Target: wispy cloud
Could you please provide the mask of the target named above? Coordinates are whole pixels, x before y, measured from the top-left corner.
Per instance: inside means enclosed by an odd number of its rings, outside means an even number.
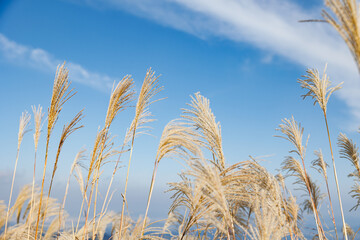
[[[51,54],[44,50],[39,48],[34,48],[27,46],[22,45],[13,41],[9,39],[4,35],[0,33],[0,57],[2,57],[8,61],[14,64],[20,65],[25,67],[29,67],[44,72],[55,73],[57,66],[64,61],[55,58]],[[106,75],[93,72],[90,71],[78,64],[70,62],[68,62],[67,66],[69,70],[69,76],[71,80],[91,87],[97,89],[101,91],[108,91],[112,86],[114,81],[119,79],[112,78]]]
[[[330,77],[334,83],[345,81],[344,89],[336,95],[346,103],[356,120],[360,120],[360,82],[359,75],[349,50],[334,30],[327,23],[298,23],[299,20],[313,19],[320,18],[320,7],[305,9],[288,0],[155,0],[139,0],[135,1],[127,0],[106,0],[107,6],[130,12],[138,16],[150,19],[159,23],[194,35],[201,38],[216,37],[225,38],[237,42],[245,42],[267,52],[267,54],[281,56],[296,64],[306,67],[318,68],[321,72],[327,62]],[[93,6],[100,5],[100,0],[86,0]],[[102,0],[101,7],[105,7]]]

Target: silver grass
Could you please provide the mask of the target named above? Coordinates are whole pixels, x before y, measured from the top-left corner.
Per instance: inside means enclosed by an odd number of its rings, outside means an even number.
[[[40,213],[43,197],[44,186],[46,169],[47,167],[48,153],[50,138],[63,106],[74,94],[72,89],[69,90],[70,85],[70,81],[68,79],[68,71],[65,67],[65,63],[58,66],[54,81],[51,101],[50,106],[48,110],[48,114],[47,119],[48,120],[47,131],[46,145],[45,154],[45,158],[43,170],[42,181],[40,193],[40,200],[39,204],[40,204],[37,215],[37,219],[35,231],[37,234],[40,220]],[[35,240],[37,240],[38,235],[35,235]]]
[[[360,205],[360,190],[359,186],[360,180],[360,168],[359,157],[358,148],[355,143],[344,134],[342,133],[341,132],[338,138],[338,145],[340,148],[340,157],[349,160],[353,167],[354,167],[354,171],[347,176],[352,177],[355,179],[355,183],[352,187],[352,189],[350,192],[352,197],[357,200],[357,202],[355,206],[350,209],[353,210],[357,210],[357,209]]]
[[[331,87],[331,82],[328,77],[326,73],[326,66],[325,68],[322,77],[320,77],[318,70],[314,69],[309,69],[306,71],[307,75],[303,75],[304,79],[299,79],[298,81],[301,85],[301,87],[309,91],[304,95],[302,95],[303,98],[310,97],[315,100],[314,101],[314,106],[317,102],[323,111],[325,115],[327,111],[327,106],[330,96],[337,90],[341,89],[341,87],[342,83],[341,83],[334,87]]]
[[[212,111],[210,107],[210,101],[199,93],[195,93],[195,95],[191,97],[191,102],[189,105],[190,109],[183,109],[183,113],[182,117],[190,121],[193,126],[200,131],[203,141],[206,145],[208,149],[212,152],[214,160],[212,160],[214,164],[223,169],[225,168],[225,159],[222,145],[221,126],[219,122],[216,122],[215,116]]]
[[[149,191],[147,205],[144,218],[143,229],[145,228],[145,220],[146,220],[150,204],[153,189],[156,176],[157,169],[161,160],[166,157],[174,156],[176,155],[186,159],[191,158],[191,156],[197,157],[202,155],[200,147],[198,143],[197,136],[194,131],[193,127],[187,125],[189,124],[182,123],[178,121],[172,121],[166,125],[163,131],[158,148],[155,160],[153,173]]]
[[[302,138],[304,129],[295,120],[292,116],[291,120],[287,119],[282,120],[283,123],[279,125],[280,129],[277,129],[282,132],[284,136],[278,136],[285,139],[294,145],[295,149],[291,150],[290,153],[295,153],[301,158],[302,166],[299,161],[292,157],[288,157],[283,164],[283,169],[294,175],[298,177],[296,183],[300,184],[306,188],[308,193],[312,207],[317,228],[319,234],[320,240],[322,240],[325,236],[320,219],[316,203],[315,204],[316,199],[314,199],[313,190],[309,180],[310,179],[306,171],[305,162],[305,155],[306,149],[302,142]]]
[[[141,132],[142,134],[141,129],[147,128],[145,124],[154,121],[148,117],[152,116],[149,111],[149,106],[154,102],[153,98],[158,93],[164,88],[159,86],[158,80],[159,76],[155,77],[155,72],[150,69],[149,68],[147,72],[139,94],[136,106],[135,112],[135,116],[132,122],[129,130],[127,136],[126,134],[125,142],[129,141],[131,145],[127,171],[125,183],[124,196],[124,200],[126,199],[127,190],[130,168],[131,163],[134,144],[135,136]],[[122,220],[124,215],[125,205],[125,201],[122,202],[122,207],[120,223],[120,229],[119,234],[121,234],[122,224]],[[109,185],[107,193],[105,200],[107,199],[107,196],[109,192],[111,185]],[[112,176],[111,183],[115,173],[115,169]],[[115,167],[116,170],[118,163],[118,161]],[[105,204],[105,201],[103,207],[104,209]],[[118,236],[121,238],[121,235]]]
[[[323,10],[322,14],[325,20],[335,28],[341,37],[342,37],[349,48],[356,62],[359,69],[360,69],[360,45],[359,16],[359,6],[356,0],[325,0],[325,5],[329,8],[330,12],[326,10]]]

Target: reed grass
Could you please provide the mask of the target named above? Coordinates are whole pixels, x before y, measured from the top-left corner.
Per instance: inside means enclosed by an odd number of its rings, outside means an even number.
[[[82,117],[82,110],[63,128],[57,150],[47,196],[42,195],[43,188],[37,188],[34,181],[20,192],[13,206],[7,210],[0,203],[0,209],[6,216],[0,219],[0,225],[16,213],[17,224],[2,235],[2,239],[20,239],[25,236],[30,239],[102,239],[107,225],[112,225],[112,239],[164,239],[167,234],[174,239],[207,239],[211,236],[216,239],[296,239],[302,239],[304,235],[300,225],[302,212],[313,213],[319,239],[329,239],[322,225],[319,211],[323,197],[320,189],[308,174],[305,162],[306,144],[303,143],[303,127],[293,119],[284,119],[280,127],[281,135],[295,147],[289,152],[296,155],[287,157],[282,166],[285,176],[295,176],[296,182],[308,196],[300,205],[286,186],[285,178],[280,174],[273,176],[253,158],[230,165],[226,163],[222,144],[221,127],[210,107],[210,101],[199,93],[191,97],[190,108],[182,110],[181,117],[168,123],[163,130],[154,163],[154,167],[144,217],[134,222],[125,212],[127,205],[126,190],[122,196],[124,200],[121,215],[107,211],[114,192],[109,193],[122,154],[125,150],[126,144],[130,144],[129,150],[130,154],[126,179],[128,179],[130,162],[135,136],[144,132],[147,123],[151,121],[148,108],[154,95],[162,90],[153,72],[149,68],[138,98],[135,116],[126,134],[120,152],[114,148],[114,139],[109,131],[113,121],[119,112],[125,109],[133,97],[133,80],[128,76],[118,83],[111,94],[104,127],[98,131],[93,148],[90,153],[88,168],[83,168],[79,160],[84,159],[84,150],[78,153],[71,167],[62,204],[58,204],[50,195],[62,147],[69,136],[82,127],[78,125]],[[173,195],[173,202],[163,228],[153,227],[148,215],[159,163],[165,158],[174,158],[181,159],[187,169],[180,174],[180,181],[168,184]],[[67,214],[64,209],[71,177],[73,173],[78,182],[83,198],[76,226],[68,227]],[[99,193],[98,189],[102,166],[115,156],[118,156],[100,213],[95,209]],[[303,87],[312,90],[306,95],[314,97],[325,113],[330,95],[340,87],[331,88],[327,78],[322,84],[326,87],[319,91],[311,80],[301,82]],[[339,138],[339,145],[341,156],[350,160],[356,170],[350,176],[360,180],[357,146],[345,136],[341,134]],[[317,159],[313,163],[326,182],[330,205],[331,201],[327,179],[327,166],[321,152],[316,152]],[[36,153],[40,135],[42,114],[41,107],[34,108],[35,127],[34,140]],[[19,134],[19,147],[29,119],[24,117]],[[67,90],[58,86],[60,80],[56,80],[53,87],[63,89],[54,92],[62,100]],[[48,142],[55,123],[52,117],[46,138]],[[59,72],[56,79],[66,79],[62,84],[66,84],[67,76],[59,77],[64,72]],[[337,233],[334,216],[332,213],[335,233]],[[57,107],[56,111],[58,119],[61,108]],[[80,219],[85,221],[83,226],[79,227]],[[314,93],[325,96],[320,100]],[[85,211],[83,219],[81,210],[85,205]],[[26,219],[25,223],[21,223],[21,216]],[[317,76],[317,72],[313,70],[310,74]],[[87,171],[84,179],[82,169]],[[65,71],[63,65],[59,71]],[[46,221],[49,227],[44,228]],[[41,229],[37,228],[41,221]],[[356,196],[355,189],[351,192]]]
[[[331,234],[324,229],[323,219],[320,213],[322,201],[328,201],[331,208],[331,218],[336,236],[335,240],[339,238],[329,184],[328,167],[321,150],[315,152],[316,159],[310,164],[319,172],[326,185],[327,199],[320,188],[310,175],[306,155],[307,142],[303,141],[303,127],[294,118],[282,120],[279,129],[281,136],[292,144],[290,152],[281,165],[281,172],[275,176],[262,166],[260,160],[251,157],[232,164],[226,161],[222,139],[221,126],[210,106],[210,100],[199,93],[192,95],[187,109],[183,109],[180,118],[169,122],[163,129],[154,161],[154,166],[144,216],[133,220],[127,210],[129,202],[127,198],[128,184],[136,137],[140,134],[147,132],[149,122],[153,121],[149,109],[155,97],[163,88],[159,85],[158,78],[150,67],[147,71],[135,107],[135,113],[120,147],[120,152],[116,146],[116,139],[111,132],[112,123],[118,114],[127,108],[134,97],[134,81],[130,76],[126,76],[115,85],[111,93],[103,127],[98,129],[93,146],[87,158],[84,150],[78,152],[70,169],[65,191],[61,204],[50,196],[63,145],[71,134],[81,128],[79,124],[83,117],[82,110],[63,128],[55,157],[47,195],[44,197],[44,184],[48,162],[51,137],[63,106],[75,93],[71,88],[65,63],[58,67],[55,77],[52,95],[47,114],[47,124],[45,153],[41,185],[37,186],[35,182],[38,146],[43,120],[42,107],[33,107],[34,121],[34,167],[32,183],[23,187],[13,204],[12,197],[21,144],[31,117],[25,112],[20,119],[17,151],[8,205],[0,200],[0,229],[4,228],[0,239],[68,240],[103,239],[107,227],[111,226],[111,239],[189,239],[248,239],[261,240],[304,239],[303,214],[313,214],[317,231],[311,233],[318,239],[331,239]],[[341,84],[333,87],[324,69],[322,77],[316,69],[308,69],[302,79],[298,80],[301,87],[307,91],[302,97],[311,98],[319,105],[324,118],[343,226],[344,239],[355,239],[360,228],[355,231],[346,223],[342,205],[332,143],[330,136],[327,114],[329,100],[333,93],[341,88]],[[360,70],[359,6],[355,0],[324,0],[330,11],[324,10],[323,16],[341,35],[349,47]],[[174,158],[181,161],[184,168],[179,174],[179,181],[170,183],[168,191],[172,193],[172,203],[163,227],[154,227],[162,221],[151,222],[148,216],[156,178],[160,162],[168,158]],[[340,157],[348,160],[354,170],[347,175],[355,181],[349,195],[357,202],[351,210],[356,211],[360,204],[360,168],[358,148],[355,142],[342,133],[338,136],[338,146]],[[115,192],[111,191],[123,152],[129,152],[122,203],[119,214],[107,210]],[[68,215],[64,210],[72,175],[75,177],[80,189],[82,201],[76,225],[68,220]],[[100,211],[96,208],[101,195],[99,183],[102,176],[103,166],[115,159],[115,164]],[[287,186],[288,177],[292,177],[305,198],[301,204]],[[10,226],[9,222],[14,218],[16,223]],[[84,224],[80,227],[80,220],[84,220]]]

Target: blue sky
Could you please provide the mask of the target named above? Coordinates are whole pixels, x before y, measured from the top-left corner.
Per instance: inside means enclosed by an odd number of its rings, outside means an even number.
[[[130,211],[135,216],[144,213],[148,189],[156,150],[162,129],[170,120],[177,118],[190,99],[190,95],[198,91],[210,99],[212,108],[222,126],[225,156],[229,164],[248,159],[249,155],[263,159],[263,164],[274,174],[290,149],[290,145],[281,139],[275,138],[277,128],[283,118],[295,117],[305,129],[305,134],[311,134],[308,146],[307,163],[314,159],[313,151],[321,147],[328,160],[328,148],[322,116],[318,106],[313,106],[310,100],[303,101],[300,96],[304,93],[297,81],[308,67],[318,68],[321,73],[327,62],[329,75],[334,84],[344,81],[344,87],[330,100],[328,112],[334,143],[339,132],[345,132],[357,141],[360,116],[360,83],[357,69],[346,46],[329,25],[322,23],[299,23],[297,20],[319,18],[323,1],[247,0],[186,0],[164,1],[97,0],[9,1],[0,2],[0,78],[2,85],[0,92],[1,131],[0,146],[1,155],[0,176],[2,182],[9,183],[15,159],[19,115],[25,110],[31,112],[31,105],[42,105],[46,110],[50,100],[52,83],[57,65],[66,60],[70,73],[70,78],[77,94],[65,105],[51,142],[56,146],[62,125],[69,121],[77,112],[85,108],[84,128],[72,135],[64,145],[56,178],[53,195],[61,199],[71,163],[77,152],[82,148],[91,149],[98,127],[103,126],[111,85],[127,74],[132,74],[138,90],[148,68],[152,67],[160,76],[160,83],[165,87],[158,97],[166,99],[156,103],[150,109],[157,121],[151,124],[153,136],[140,136],[135,143],[134,157],[131,168],[128,198]],[[172,159],[161,161],[149,217],[158,218],[165,217],[170,203],[166,183],[178,180],[177,175],[184,167]],[[16,181],[17,188],[31,181],[33,158],[32,133],[28,133],[23,140]],[[356,203],[347,195],[353,182],[345,177],[351,170],[348,163],[336,155],[346,212]],[[112,131],[119,144],[133,115],[133,107],[119,114]],[[111,206],[114,211],[120,211],[120,193],[124,182],[125,167],[119,173],[115,187],[118,191]],[[75,182],[71,186],[72,200],[67,209],[73,214],[79,206],[80,192]],[[10,187],[7,183],[0,186],[0,198],[6,200]],[[108,165],[103,175],[103,185],[108,181],[112,166]],[[41,153],[45,147],[43,138],[39,147]],[[350,219],[354,218],[354,213],[348,213]]]

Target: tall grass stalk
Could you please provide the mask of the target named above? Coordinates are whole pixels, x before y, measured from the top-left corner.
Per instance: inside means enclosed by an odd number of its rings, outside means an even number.
[[[30,198],[31,205],[29,215],[29,219],[31,219],[33,213],[34,205],[34,196],[35,182],[36,164],[37,156],[38,142],[40,137],[42,125],[42,119],[44,115],[42,111],[42,107],[39,105],[38,107],[32,106],[33,113],[34,117],[35,129],[33,136],[34,140],[34,147],[35,151],[34,156],[34,160],[33,179],[32,183],[31,200]],[[31,224],[29,220],[28,227],[28,240],[30,239],[30,232]]]
[[[35,240],[37,240],[38,234],[38,230],[40,219],[40,215],[43,198],[44,184],[47,165],[49,147],[50,139],[51,135],[57,121],[63,105],[66,102],[74,95],[73,90],[69,90],[70,83],[68,79],[68,71],[65,67],[65,62],[60,66],[58,66],[54,82],[53,91],[47,118],[48,120],[47,133],[45,155],[45,159],[44,163],[42,181],[40,195],[40,199],[38,211],[35,232]]]
[[[106,152],[106,149],[110,147],[106,144],[110,140],[109,135],[109,131],[110,127],[118,113],[123,110],[127,107],[127,103],[131,101],[134,94],[132,90],[133,86],[133,79],[129,76],[125,76],[116,86],[113,90],[111,94],[105,120],[105,126],[97,135],[94,146],[90,162],[86,186],[86,189],[84,193],[83,200],[84,202],[86,192],[91,176],[93,176],[93,179],[91,183],[91,187],[88,201],[88,205],[85,218],[84,231],[85,233],[82,239],[86,239],[87,235],[88,220],[92,199],[94,192],[100,173],[100,168],[102,164],[105,159],[111,156],[112,152]],[[94,213],[96,210],[96,203],[97,199],[95,197],[94,202]],[[79,219],[80,219],[81,212],[80,210]]]
[[[302,168],[298,166],[297,162],[298,161],[291,157],[286,161],[285,165],[285,169],[289,169],[291,171],[296,173],[299,177],[299,183],[303,182],[305,185],[309,195],[312,208],[320,240],[326,238],[320,219],[317,207],[316,206],[314,196],[312,193],[310,184],[309,180],[309,176],[307,173],[305,165],[305,148],[302,143],[303,129],[300,124],[298,124],[292,116],[291,120],[287,119],[283,119],[279,130],[286,136],[279,136],[282,138],[286,139],[294,145],[295,149],[289,152],[294,152],[300,157],[302,164]]]
[[[9,200],[6,215],[5,226],[4,235],[4,239],[6,239],[7,231],[7,227],[9,219],[10,207],[12,198],[13,190],[15,179],[16,171],[19,157],[20,149],[21,144],[23,139],[24,134],[27,132],[26,128],[30,121],[31,117],[26,111],[21,115],[21,117],[20,118],[18,136],[17,152],[16,156],[15,165],[13,173],[12,182],[11,186]]]
[[[324,118],[329,146],[332,160],[334,176],[335,180],[338,198],[341,214],[344,232],[345,240],[348,240],[347,236],[346,225],[344,216],[340,190],[338,180],[336,167],[333,153],[332,144],[329,129],[327,115],[327,106],[329,99],[333,92],[341,88],[342,83],[334,87],[331,87],[331,83],[326,73],[326,66],[322,77],[320,77],[319,72],[314,69],[307,69],[307,75],[303,76],[305,78],[297,80],[301,85],[301,87],[308,90],[308,92],[302,98],[310,97],[314,99],[314,104],[318,103],[322,111]]]
[[[123,196],[121,216],[120,218],[119,239],[121,239],[121,235],[122,231],[126,197],[127,195],[127,190],[130,168],[134,145],[135,138],[137,129],[144,126],[144,124],[149,122],[153,120],[146,118],[150,116],[150,114],[148,110],[151,103],[153,103],[152,98],[164,88],[158,85],[158,80],[159,76],[155,77],[154,75],[155,73],[150,68],[147,72],[139,94],[138,100],[136,106],[135,112],[135,116],[133,120],[130,128],[131,136],[131,142],[129,158],[126,176],[125,185]],[[144,220],[146,220],[146,215]]]

